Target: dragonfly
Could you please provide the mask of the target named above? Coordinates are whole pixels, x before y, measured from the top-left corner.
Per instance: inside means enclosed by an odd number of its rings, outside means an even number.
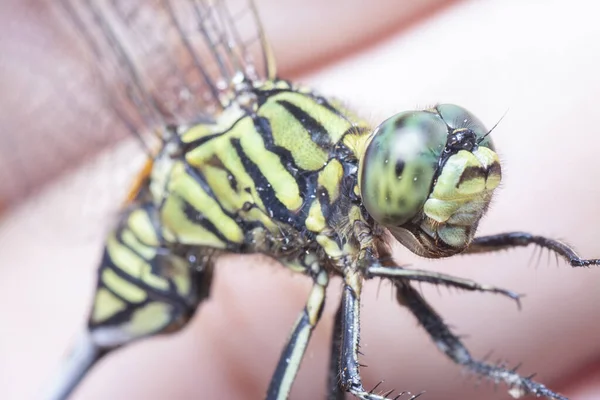
[[[566,399],[562,395],[508,367],[477,360],[414,286],[418,282],[502,295],[518,302],[520,296],[512,291],[445,274],[402,266],[395,262],[389,246],[395,241],[423,258],[443,258],[463,254],[491,253],[514,247],[537,246],[559,255],[574,267],[600,265],[600,259],[584,259],[563,242],[524,232],[511,232],[477,237],[477,227],[502,179],[502,169],[492,141],[492,132],[476,116],[460,106],[442,103],[426,109],[400,112],[374,127],[338,100],[324,96],[314,89],[280,78],[254,2],[249,1],[236,8],[229,1],[172,0],[86,1],[62,0],[61,5],[97,63],[98,77],[104,84],[107,107],[139,141],[149,159],[133,182],[117,223],[107,237],[98,270],[98,281],[87,325],[47,394],[49,399],[66,399],[93,366],[107,354],[140,339],[183,329],[209,295],[216,261],[226,254],[263,254],[277,261],[281,266],[310,279],[313,287],[296,321],[265,392],[267,399],[288,399],[312,332],[321,318],[327,287],[332,277],[341,277],[343,287],[332,335],[327,387],[330,399],[341,399],[348,393],[359,399],[378,400],[397,398],[402,395],[363,386],[359,356],[361,290],[366,280],[380,278],[392,283],[399,304],[410,311],[442,352],[458,365],[491,381],[507,383],[511,395]]]

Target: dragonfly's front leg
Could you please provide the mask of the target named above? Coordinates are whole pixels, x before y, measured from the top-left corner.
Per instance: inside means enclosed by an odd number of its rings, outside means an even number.
[[[332,334],[329,367],[327,386],[327,400],[345,400],[345,393],[340,384],[340,361],[342,341],[342,322],[344,306],[343,299],[336,312]]]
[[[525,232],[511,232],[479,237],[475,238],[468,248],[463,254],[471,254],[497,251],[517,247],[524,247],[533,244],[549,250],[565,259],[571,266],[576,267],[600,265],[600,259],[583,259],[569,246],[559,241],[540,236],[533,235]]]
[[[339,338],[334,338],[332,354],[332,365],[338,365],[338,370],[335,376],[339,386],[330,388],[329,399],[343,399],[343,392],[348,392],[361,400],[387,400],[393,390],[381,395],[374,393],[376,387],[368,392],[363,386],[359,370],[360,365],[358,359],[359,350],[360,312],[360,296],[362,285],[362,278],[357,273],[346,277],[342,295],[342,302],[336,318],[336,326],[334,330],[334,335],[339,334]],[[330,385],[334,377],[334,372],[330,370]],[[406,393],[402,392],[393,398],[398,399]],[[409,397],[409,400],[416,399],[419,395]],[[338,356],[337,362],[333,360],[334,356]],[[336,341],[340,348],[335,349]]]
[[[450,329],[439,315],[406,280],[395,280],[394,283],[397,289],[397,298],[399,302],[410,310],[430,336],[439,349],[443,352],[454,362],[465,367],[470,371],[480,376],[488,378],[494,382],[504,381],[510,388],[510,392],[516,399],[528,394],[538,397],[545,397],[549,399],[567,400],[567,398],[528,378],[515,373],[515,368],[510,369],[500,365],[494,365],[473,359],[469,351],[460,340]]]

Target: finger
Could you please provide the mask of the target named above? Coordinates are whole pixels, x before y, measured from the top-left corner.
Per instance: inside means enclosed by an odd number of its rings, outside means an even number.
[[[97,114],[104,109],[101,95],[94,88],[89,64],[73,38],[74,33],[57,3],[49,1],[27,3],[14,0],[2,3],[0,12],[0,47],[3,57],[3,74],[7,77],[4,88],[5,95],[0,98],[0,109],[5,117],[0,119],[0,181],[0,204],[8,204],[86,158],[112,144],[126,133],[116,134],[111,123]],[[369,2],[336,0],[325,2],[272,1],[266,0],[258,3],[266,29],[275,51],[280,72],[285,77],[341,57],[409,24],[444,5],[449,0],[430,0],[419,2],[384,0]]]
[[[596,136],[587,134],[596,130],[594,104],[588,101],[600,91],[595,78],[598,67],[595,23],[579,19],[594,15],[583,11],[585,3],[556,2],[546,8],[542,19],[538,9],[522,7],[522,3],[492,2],[456,7],[378,48],[309,78],[324,91],[347,99],[375,121],[401,109],[444,100],[463,104],[487,121],[495,121],[510,105],[510,112],[494,134],[505,168],[504,186],[482,227],[482,234],[521,229],[567,238],[585,257],[598,255],[596,206],[600,195],[588,177],[597,175],[595,159]],[[575,273],[569,268],[529,267],[527,251],[492,257],[460,258],[433,264],[430,268],[498,285],[527,294],[521,314],[500,300],[472,295],[451,295],[424,290],[424,294],[459,333],[467,333],[474,355],[482,356],[492,349],[501,357],[525,364],[524,368],[541,373],[539,379],[546,384],[567,376],[586,361],[599,354],[597,338],[600,331],[596,319],[598,299],[598,272],[592,269]],[[156,341],[138,345],[140,353],[122,353],[119,364],[97,372],[98,398],[108,389],[108,376],[128,377],[141,385],[127,389],[133,394],[157,394],[166,386],[183,396],[199,386],[209,391],[224,387],[220,381],[211,382],[192,372],[201,363],[207,371],[215,360],[228,360],[215,368],[220,376],[227,376],[233,386],[250,371],[246,386],[266,388],[270,371],[256,367],[257,356],[271,357],[273,367],[278,354],[277,337],[282,345],[304,295],[303,286],[283,272],[270,281],[271,271],[252,267],[248,275],[236,276],[249,265],[235,264],[220,275],[224,281],[214,290],[231,301],[226,309],[205,318],[200,312],[191,333],[200,325],[214,333],[168,339],[187,349],[166,365],[146,363],[137,369],[136,354],[161,355]],[[12,304],[23,286],[35,294],[27,310],[4,314],[28,328],[27,332],[43,332],[51,341],[31,344],[16,328],[8,337],[11,348],[5,352],[8,360],[19,360],[9,372],[15,374],[15,381],[3,386],[18,393],[36,376],[40,378],[66,345],[56,343],[75,319],[83,320],[85,305],[79,303],[91,289],[91,278],[79,270],[100,246],[74,247],[71,240],[59,241],[47,233],[39,255],[27,250],[30,243],[38,243],[38,233],[31,225],[20,237],[21,248],[5,240],[0,247],[13,257],[0,265],[28,266],[11,270],[12,280],[3,280],[2,294],[13,293],[0,304]],[[473,386],[432,347],[418,327],[383,294],[376,298],[376,287],[367,287],[363,317],[363,351],[367,353],[365,375],[373,385],[383,378],[390,389],[425,390],[434,398],[502,398],[504,393],[484,387],[474,391]],[[300,398],[314,398],[324,393],[315,381],[325,382],[328,332],[318,331],[293,393]],[[76,239],[77,228],[46,223],[41,217],[35,220],[54,234],[65,228],[62,238]],[[250,335],[225,329],[244,316]],[[56,282],[57,266],[74,275]],[[322,319],[332,319],[336,304],[332,300]],[[578,24],[569,24],[568,14],[579,10]],[[217,347],[209,341],[225,335],[225,346]],[[207,361],[201,358],[205,347],[215,351]],[[47,317],[58,310],[64,314],[51,322]],[[228,376],[230,366],[245,366]],[[535,34],[531,33],[532,21],[536,21]],[[55,204],[64,206],[64,198]],[[409,260],[403,252],[401,261]]]

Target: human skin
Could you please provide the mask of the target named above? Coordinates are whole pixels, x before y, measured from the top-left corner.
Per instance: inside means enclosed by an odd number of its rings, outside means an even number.
[[[305,48],[341,49],[334,62],[323,66],[323,54],[301,52],[303,59],[290,50],[299,38],[282,34],[304,28],[273,24],[270,32],[283,74],[287,71],[326,94],[342,98],[375,124],[396,112],[442,101],[462,104],[491,127],[509,109],[493,134],[503,165],[503,184],[479,230],[482,234],[521,230],[567,239],[584,257],[600,257],[600,224],[597,149],[600,144],[595,103],[600,93],[600,82],[596,77],[600,61],[600,30],[586,1],[556,1],[540,6],[514,1],[460,3],[414,18],[411,9],[400,12],[393,1],[383,2],[377,8],[367,1],[339,8],[356,21],[320,26],[322,39]],[[262,398],[280,351],[307,294],[310,282],[258,258],[230,257],[219,263],[210,301],[203,305],[186,330],[168,337],[144,341],[110,355],[97,366],[74,394],[73,399]],[[43,381],[50,377],[73,336],[83,324],[91,296],[100,243],[110,224],[94,206],[110,203],[111,192],[86,205],[78,195],[82,190],[104,181],[117,170],[109,159],[61,181],[10,211],[0,226],[0,308],[4,321],[0,333],[0,398],[36,398]],[[432,262],[418,259],[395,245],[397,261],[495,285],[526,294],[521,312],[508,300],[498,296],[457,292],[421,286],[424,295],[458,332],[469,336],[464,340],[477,358],[494,350],[491,360],[506,359],[512,364],[523,363],[522,374],[538,373],[536,379],[574,399],[600,398],[600,308],[600,268],[573,269],[544,256],[538,261],[530,247],[496,255],[466,256]],[[425,399],[508,399],[503,383],[496,389],[465,374],[438,352],[411,315],[394,302],[389,285],[373,282],[366,285],[362,309],[362,362],[370,366],[361,370],[367,388],[384,379],[383,388],[426,392]],[[328,302],[293,389],[292,399],[323,398],[332,318],[336,307],[341,282],[333,280],[328,293]],[[339,47],[339,43],[353,41],[357,30],[380,29],[364,47]],[[397,31],[378,28],[373,10],[399,22]],[[287,5],[286,14],[302,17],[312,5],[306,2]],[[279,17],[268,4],[259,3],[265,23]],[[75,211],[84,206],[92,208],[90,220]],[[350,13],[362,6],[362,13]]]

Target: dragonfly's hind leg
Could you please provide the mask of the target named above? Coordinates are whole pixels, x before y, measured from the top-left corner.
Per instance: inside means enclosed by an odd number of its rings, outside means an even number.
[[[578,255],[571,247],[559,241],[540,236],[533,235],[525,232],[512,232],[474,238],[471,244],[463,254],[469,254],[489,252],[493,252],[515,247],[525,247],[531,244],[547,249],[566,260],[571,266],[576,267],[600,265],[600,259],[581,259]]]
[[[515,368],[511,369],[501,365],[494,365],[473,359],[469,351],[455,334],[454,335],[438,314],[409,283],[403,280],[395,280],[394,283],[397,289],[397,298],[399,302],[410,310],[430,336],[439,349],[443,352],[454,362],[465,367],[470,371],[480,376],[488,378],[494,382],[504,382],[511,388],[510,392],[516,399],[528,394],[537,397],[545,397],[550,399],[567,400],[567,398],[552,391],[543,385],[516,373]]]
[[[210,258],[202,250],[167,249],[157,227],[157,212],[154,205],[150,204],[131,206],[121,217],[119,225],[108,237],[99,270],[96,292],[86,331],[82,334],[71,355],[64,364],[46,397],[50,400],[65,400],[92,366],[101,358],[110,351],[140,338],[179,330],[188,322],[200,302],[208,296],[212,277],[213,267]]]

